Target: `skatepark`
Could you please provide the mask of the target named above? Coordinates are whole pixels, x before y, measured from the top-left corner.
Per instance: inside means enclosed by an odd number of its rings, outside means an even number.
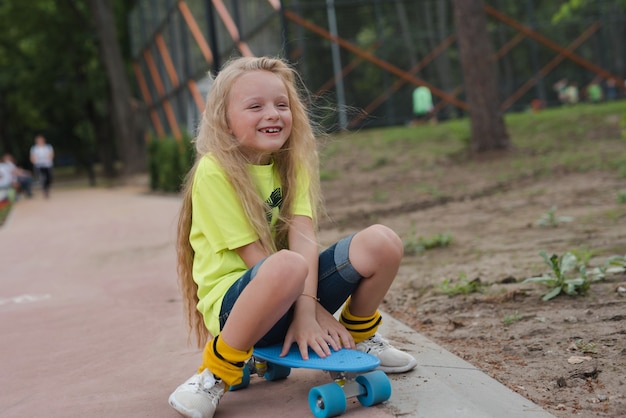
[[[170,392],[197,368],[202,353],[187,343],[186,326],[183,321],[181,298],[177,290],[174,239],[179,196],[150,194],[141,185],[112,188],[58,188],[47,201],[40,195],[18,201],[6,222],[0,229],[0,330],[3,342],[0,346],[2,363],[0,409],[2,417],[120,417],[133,416],[173,418],[179,415],[166,403]],[[397,346],[412,353],[418,359],[418,367],[410,373],[390,376],[393,396],[386,403],[368,408],[361,407],[356,400],[349,400],[345,417],[548,417],[553,416],[391,317],[384,315],[382,333]],[[310,416],[306,395],[312,386],[328,383],[328,375],[316,370],[294,369],[286,380],[271,383],[254,376],[249,388],[225,395],[216,414],[218,418],[239,417]]]

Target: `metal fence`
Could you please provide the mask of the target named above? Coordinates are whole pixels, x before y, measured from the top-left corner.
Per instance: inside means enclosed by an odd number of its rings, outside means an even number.
[[[185,128],[193,134],[210,84],[207,72],[216,72],[224,61],[234,55],[266,55],[286,57],[297,67],[314,98],[336,109],[319,117],[330,130],[402,124],[410,120],[412,91],[416,86],[425,85],[433,91],[438,119],[462,116],[466,108],[461,67],[459,61],[450,0],[141,0],[129,18],[137,88],[150,110],[153,132],[157,137],[172,136],[178,139]],[[576,83],[582,91],[595,78],[611,96],[611,80],[616,82],[615,97],[623,95],[626,53],[625,36],[626,15],[618,0],[598,0],[583,14],[553,22],[560,6],[556,2],[493,0],[486,3],[488,26],[497,60],[501,107],[504,112],[526,110],[535,99],[549,106],[559,104],[553,85],[562,78]]]

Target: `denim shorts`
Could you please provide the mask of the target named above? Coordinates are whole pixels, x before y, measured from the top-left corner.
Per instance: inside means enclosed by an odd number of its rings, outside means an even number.
[[[349,260],[349,248],[354,235],[349,235],[320,253],[319,258],[318,288],[317,293],[321,305],[329,312],[334,314],[356,289],[362,277],[354,268]],[[262,260],[243,274],[229,289],[226,293],[223,300],[220,313],[220,328],[223,328],[236,300],[248,284],[253,280],[264,260]],[[255,345],[260,346],[275,344],[283,341],[291,322],[293,315],[293,306],[273,327]]]

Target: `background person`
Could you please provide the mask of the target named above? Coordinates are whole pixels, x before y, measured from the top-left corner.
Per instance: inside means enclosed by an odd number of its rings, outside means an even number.
[[[31,172],[20,167],[15,164],[15,161],[12,155],[6,152],[3,157],[3,162],[8,165],[11,169],[13,186],[17,194],[17,199],[22,193],[28,197],[32,197],[32,190],[31,188],[33,179]]]
[[[46,142],[44,135],[37,135],[35,139],[35,143],[30,150],[30,159],[34,169],[35,174],[42,185],[44,196],[48,199],[52,181],[52,177],[54,154],[54,150],[52,146]]]

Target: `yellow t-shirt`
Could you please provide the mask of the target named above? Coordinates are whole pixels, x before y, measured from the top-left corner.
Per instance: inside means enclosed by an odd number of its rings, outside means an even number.
[[[195,252],[193,267],[193,277],[198,287],[199,302],[196,307],[203,315],[205,324],[212,335],[216,336],[220,332],[219,317],[223,296],[230,287],[248,268],[244,262],[234,250],[260,239],[248,222],[240,200],[221,167],[210,153],[200,161],[194,176],[192,192],[192,223],[189,240]],[[266,165],[249,165],[249,170],[257,184],[260,194],[273,208],[270,225],[275,225],[282,197],[280,180],[273,163]],[[312,213],[307,182],[299,178],[299,185],[294,204],[294,214],[311,217]]]

